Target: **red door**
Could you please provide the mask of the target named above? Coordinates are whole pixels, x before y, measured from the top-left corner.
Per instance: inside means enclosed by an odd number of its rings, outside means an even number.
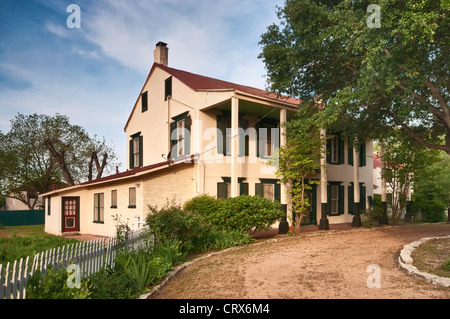
[[[79,198],[75,197],[66,197],[62,199],[63,209],[63,232],[68,232],[79,231],[78,224],[79,201]]]

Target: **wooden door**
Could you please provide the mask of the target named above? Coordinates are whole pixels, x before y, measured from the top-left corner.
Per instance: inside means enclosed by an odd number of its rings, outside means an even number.
[[[79,227],[78,223],[79,217],[78,218],[79,210],[79,198],[77,197],[66,197],[62,199],[63,209],[63,222],[62,220],[63,228],[63,232],[68,232],[79,231]]]

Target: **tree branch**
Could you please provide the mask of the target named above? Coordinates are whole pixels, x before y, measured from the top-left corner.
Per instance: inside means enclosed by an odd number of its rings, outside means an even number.
[[[391,109],[388,110],[391,114],[396,124],[399,125],[406,131],[417,141],[424,146],[431,149],[440,150],[444,151],[448,154],[450,154],[450,145],[439,145],[430,143],[426,141],[420,136],[411,128],[400,120],[395,112]]]

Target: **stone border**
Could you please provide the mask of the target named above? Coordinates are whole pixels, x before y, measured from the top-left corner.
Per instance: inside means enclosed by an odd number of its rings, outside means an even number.
[[[339,234],[343,233],[352,232],[371,231],[372,229],[363,228],[361,229],[360,228],[353,230],[342,230],[344,231],[335,230],[321,231],[303,234],[301,234],[298,236],[293,236],[270,239],[260,241],[260,242],[248,244],[240,246],[236,246],[219,251],[211,253],[206,255],[184,263],[178,266],[168,273],[158,285],[152,288],[150,292],[140,295],[139,299],[149,299],[158,292],[171,280],[182,270],[189,266],[198,262],[216,255],[222,254],[231,251],[241,249],[245,247],[253,246],[257,246],[270,243],[275,243],[281,241],[292,240],[301,238],[305,237],[309,237],[332,234]]]
[[[423,272],[418,270],[417,267],[413,266],[413,260],[411,256],[412,252],[420,245],[425,242],[434,239],[445,239],[450,238],[450,235],[442,237],[429,237],[423,238],[406,245],[404,245],[402,249],[398,258],[399,266],[406,270],[409,275],[416,275],[423,278],[429,282],[433,283],[433,284],[442,286],[446,287],[450,287],[450,278],[442,277],[432,274]]]

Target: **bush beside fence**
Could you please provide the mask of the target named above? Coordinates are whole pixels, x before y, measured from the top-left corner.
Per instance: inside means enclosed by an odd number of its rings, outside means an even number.
[[[81,278],[87,277],[108,266],[114,268],[114,259],[119,249],[137,249],[143,245],[154,244],[144,242],[142,231],[138,232],[129,233],[124,241],[120,241],[115,237],[111,237],[107,239],[100,239],[87,242],[81,242],[51,249],[35,255],[31,262],[29,257],[17,260],[12,263],[8,262],[4,268],[0,263],[0,299],[26,299],[26,287],[28,279],[32,277],[36,272],[45,273],[50,267],[54,270],[74,264],[79,267]]]

